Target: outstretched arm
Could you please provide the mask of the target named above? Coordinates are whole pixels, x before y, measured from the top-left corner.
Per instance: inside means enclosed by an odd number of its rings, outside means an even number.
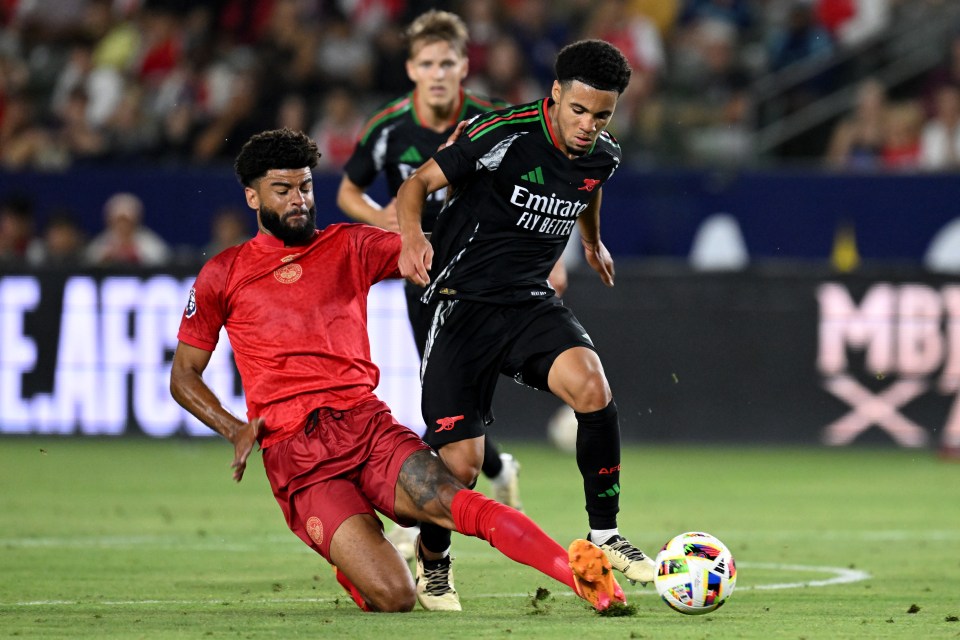
[[[337,205],[346,215],[355,220],[391,231],[399,231],[395,201],[391,200],[388,204],[382,207],[371,198],[361,187],[357,185],[344,174],[339,187],[337,195]]]
[[[604,284],[612,287],[614,283],[614,266],[612,257],[600,239],[600,223],[599,214],[602,197],[602,190],[598,190],[586,209],[582,212],[578,220],[578,224],[587,262],[600,276]]]
[[[402,241],[402,246],[399,262],[401,275],[419,286],[426,286],[430,281],[428,272],[432,266],[433,249],[422,231],[422,210],[428,195],[441,188],[448,186],[448,181],[436,161],[431,158],[419,168],[401,185],[397,195],[397,211]]]
[[[256,442],[257,435],[263,423],[262,419],[255,418],[249,422],[244,422],[229,412],[203,380],[202,374],[210,360],[211,352],[196,348],[181,341],[174,355],[171,374],[170,390],[173,398],[199,420],[231,442],[234,446],[235,455],[232,465],[234,479],[239,482],[242,478],[248,458]]]

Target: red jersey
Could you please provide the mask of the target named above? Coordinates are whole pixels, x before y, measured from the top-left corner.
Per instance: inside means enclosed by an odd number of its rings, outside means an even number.
[[[178,340],[200,349],[214,351],[221,327],[226,327],[245,392],[248,419],[263,417],[265,425],[259,438],[265,448],[301,430],[308,413],[319,406],[344,411],[374,397],[373,391],[379,383],[379,370],[371,360],[367,326],[367,297],[371,285],[386,278],[399,276],[398,263],[401,242],[399,234],[360,224],[334,224],[319,232],[307,246],[286,247],[275,237],[262,233],[241,245],[227,249],[207,262],[198,274],[179,328]]]

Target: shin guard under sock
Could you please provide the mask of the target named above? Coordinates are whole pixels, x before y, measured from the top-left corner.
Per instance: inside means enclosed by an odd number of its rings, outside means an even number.
[[[534,568],[568,586],[576,591],[573,574],[570,568],[567,551],[551,538],[535,523],[521,512],[496,502],[473,490],[465,489],[458,492],[453,499],[451,509],[453,519],[458,532],[485,540],[502,553],[513,560]]]
[[[612,400],[606,407],[598,411],[583,413],[575,412],[578,423],[578,429],[576,443],[576,454],[577,464],[582,476],[589,524],[591,529],[613,529],[617,527],[617,515],[619,508],[621,450],[618,414],[616,404]]]

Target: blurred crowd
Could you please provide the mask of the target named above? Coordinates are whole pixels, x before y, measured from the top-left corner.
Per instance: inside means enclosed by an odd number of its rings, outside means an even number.
[[[758,79],[812,60],[825,59],[877,38],[906,14],[936,11],[951,0],[465,0],[0,0],[0,170],[60,171],[75,165],[230,164],[244,141],[256,131],[283,126],[306,131],[316,139],[323,154],[321,170],[337,172],[349,156],[366,118],[376,107],[410,90],[402,31],[413,18],[431,7],[460,13],[470,30],[468,87],[481,94],[518,104],[547,94],[552,81],[554,56],[564,44],[580,38],[602,38],[619,46],[631,62],[635,74],[611,126],[632,165],[723,163],[727,166],[749,164],[754,157],[756,118],[753,90]],[[960,163],[960,36],[912,95],[889,98],[888,89],[875,79],[862,80],[849,114],[837,122],[820,158],[835,168],[953,169]],[[104,237],[85,238],[66,212],[46,212],[46,229],[17,233],[18,223],[30,220],[30,202],[13,195],[0,204],[0,260],[13,254],[40,263],[63,256],[93,264],[116,262],[160,264],[171,252],[144,227],[142,206],[133,194],[120,194],[104,205]],[[806,85],[806,101],[837,88],[821,78]]]
[[[614,133],[637,144],[625,146],[637,162],[747,159],[751,149],[751,83],[759,76],[857,44],[882,32],[906,8],[938,4],[944,0],[474,0],[430,2],[407,0],[7,0],[0,1],[0,167],[57,170],[78,163],[228,163],[251,132],[284,125],[312,133],[324,150],[325,169],[337,170],[349,155],[364,119],[376,106],[408,90],[402,30],[411,19],[428,8],[451,9],[464,17],[471,33],[469,87],[482,94],[518,103],[546,94],[553,77],[552,62],[558,49],[575,38],[598,37],[617,44],[630,59],[636,74],[612,124]]]
[[[0,200],[0,270],[5,265],[38,267],[47,266],[64,268],[79,267],[163,267],[175,262],[190,264],[202,262],[227,248],[248,240],[255,230],[250,212],[231,206],[225,206],[214,212],[204,224],[209,224],[209,240],[203,247],[172,246],[147,225],[144,202],[135,194],[121,191],[110,196],[104,204],[102,213],[103,229],[91,238],[81,225],[74,212],[64,207],[48,212],[41,229],[37,223],[38,217],[32,200],[25,194],[14,192]]]

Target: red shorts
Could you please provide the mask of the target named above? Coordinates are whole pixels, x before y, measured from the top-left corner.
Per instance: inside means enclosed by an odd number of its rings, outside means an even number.
[[[263,449],[264,466],[275,497],[291,530],[329,561],[330,540],[342,522],[355,514],[369,514],[376,517],[376,510],[395,521],[401,521],[394,512],[396,488],[402,463],[415,451],[430,449],[417,434],[396,421],[385,403],[375,398],[346,411],[322,408],[315,411],[317,419],[295,435]]]

